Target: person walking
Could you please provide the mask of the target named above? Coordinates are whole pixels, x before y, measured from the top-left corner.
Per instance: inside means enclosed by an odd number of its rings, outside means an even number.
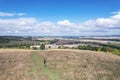
[[[44,67],[46,67],[46,59],[45,58],[43,59]]]

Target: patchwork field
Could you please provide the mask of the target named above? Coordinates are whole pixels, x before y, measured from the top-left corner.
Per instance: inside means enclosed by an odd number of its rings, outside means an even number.
[[[0,49],[0,80],[120,80],[120,56],[115,55],[111,54],[107,54],[100,52],[89,51],[79,50],[63,50],[65,49],[57,50],[53,50],[35,51],[26,50],[12,49]],[[43,58],[45,58],[47,62],[47,66],[45,67],[43,63]]]

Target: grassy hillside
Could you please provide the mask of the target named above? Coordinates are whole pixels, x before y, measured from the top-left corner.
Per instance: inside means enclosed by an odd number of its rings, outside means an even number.
[[[40,51],[38,52],[40,57],[45,57],[47,60],[47,66],[51,69],[55,71],[61,75],[65,80],[120,80],[120,75],[119,77],[120,71],[120,57],[115,55],[110,54],[106,54],[101,52],[85,51],[81,50],[82,51],[74,50],[51,50],[46,51],[42,51],[42,52]]]
[[[30,61],[29,63],[30,57],[28,56],[32,53],[31,52],[24,50],[7,49],[0,49],[0,80],[31,80],[31,78],[29,74],[30,72],[30,67],[29,69],[30,65]]]
[[[120,80],[120,75],[119,77],[120,71],[120,56],[113,55],[111,54],[107,54],[100,52],[89,51],[79,50],[57,50],[53,50],[37,51],[33,51],[14,49],[0,49],[0,80]],[[46,58],[47,62],[47,67],[44,67],[43,60],[43,58]]]

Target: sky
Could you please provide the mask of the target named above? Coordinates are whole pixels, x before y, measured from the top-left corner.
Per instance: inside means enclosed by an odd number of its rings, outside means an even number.
[[[97,36],[116,35],[120,35],[120,0],[0,0],[0,36]]]

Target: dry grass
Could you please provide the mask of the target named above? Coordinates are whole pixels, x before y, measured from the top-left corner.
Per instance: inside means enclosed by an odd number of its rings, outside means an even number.
[[[59,50],[54,50],[36,51],[39,53],[40,59],[44,58],[44,56],[47,60],[47,68],[48,68],[59,74],[61,77],[62,75],[62,80],[120,80],[120,56],[118,56],[110,54],[106,54],[102,52],[87,51],[81,50],[67,50],[61,49]],[[39,63],[39,60],[35,58],[32,59],[34,60],[32,63],[31,53],[32,55],[33,51],[14,49],[0,49],[0,80],[34,80],[39,79],[37,80],[42,80],[42,75],[43,75],[44,79],[45,80],[51,80],[48,77],[49,74],[45,75],[44,71],[42,70],[43,68],[39,66],[43,63]],[[32,78],[32,74],[33,76],[34,74],[41,75],[41,76],[40,76],[36,78]],[[33,70],[32,72],[31,66],[35,71],[35,73]],[[36,65],[36,61],[37,63]],[[39,67],[41,68],[38,68]]]
[[[8,48],[9,49],[5,48],[7,49],[1,48],[0,47],[0,52],[4,53],[2,52],[6,53],[7,52],[14,52],[12,53],[16,52],[15,53],[19,52],[23,52],[27,51],[25,52],[32,51],[36,51],[34,50],[21,49],[16,49],[12,48],[14,49],[10,48],[12,49]]]
[[[31,80],[31,78],[29,74],[31,73],[29,73],[30,71],[30,64],[28,60],[30,60],[30,59],[29,55],[32,54],[28,51],[22,50],[17,50],[13,49],[15,50],[11,49],[13,50],[6,49],[2,49],[1,51],[0,49],[0,80]]]
[[[62,78],[66,79],[67,80],[120,80],[120,57],[115,55],[110,54],[106,54],[101,52],[85,51],[81,50],[82,51],[74,50],[50,50],[46,51],[38,52],[41,57],[45,57],[47,60],[47,65],[50,69],[54,70],[62,76]]]

